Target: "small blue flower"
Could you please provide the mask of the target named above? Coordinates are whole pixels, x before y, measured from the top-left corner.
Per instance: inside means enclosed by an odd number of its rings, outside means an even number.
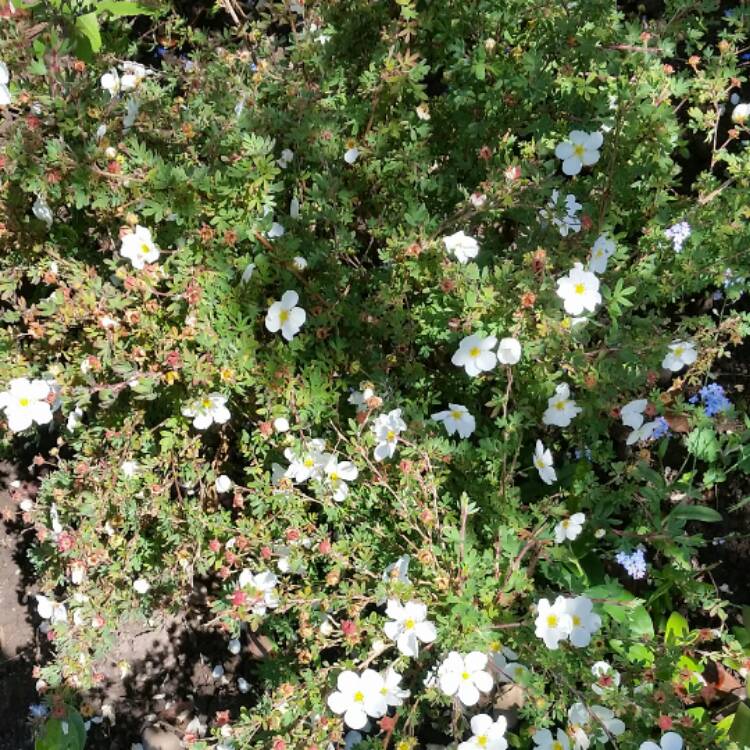
[[[703,405],[706,415],[710,417],[729,410],[732,405],[727,397],[723,388],[719,383],[712,383],[701,388],[698,394]],[[695,404],[695,395],[690,401]]]
[[[651,440],[657,440],[663,437],[669,433],[669,423],[664,417],[660,416],[654,420],[655,426],[653,431],[651,435]]]
[[[687,222],[681,221],[666,229],[664,233],[665,237],[672,242],[674,251],[677,253],[681,253],[684,242],[691,236],[691,227]]]
[[[615,558],[618,563],[624,567],[626,571],[633,579],[638,580],[646,577],[647,569],[647,563],[645,557],[645,552],[644,547],[640,546],[630,553],[623,551],[618,552]]]

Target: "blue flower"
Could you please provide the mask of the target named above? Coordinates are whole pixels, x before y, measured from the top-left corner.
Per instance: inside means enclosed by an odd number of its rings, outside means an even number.
[[[644,547],[640,546],[630,553],[623,551],[618,552],[615,558],[618,563],[623,566],[628,574],[634,579],[638,580],[646,577],[647,569],[647,563],[645,557],[645,552]]]
[[[719,383],[712,383],[701,388],[698,394],[704,407],[706,415],[710,417],[729,410],[732,405],[727,397],[723,388]],[[692,399],[691,402],[695,403]]]
[[[669,423],[663,416],[659,416],[654,420],[655,426],[651,435],[651,440],[657,440],[663,437],[669,433]]]

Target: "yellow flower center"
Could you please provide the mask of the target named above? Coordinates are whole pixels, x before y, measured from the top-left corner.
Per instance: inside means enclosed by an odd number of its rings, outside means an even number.
[[[363,702],[364,698],[364,694],[360,691],[356,691],[352,699],[356,702]]]
[[[404,624],[405,629],[409,630],[414,628],[415,624],[414,620],[410,618],[405,621]]]
[[[472,358],[474,358],[478,357],[481,352],[480,348],[475,346],[470,349],[469,353]]]
[[[565,408],[566,402],[563,400],[556,402],[554,405],[557,410],[562,410]]]
[[[585,290],[585,285],[582,283],[577,283],[574,288],[575,293],[579,295],[580,295],[584,294]]]
[[[674,355],[677,357],[681,357],[684,352],[684,348],[680,346],[681,347],[676,347],[674,350]]]
[[[331,481],[336,482],[339,480],[339,476],[337,472],[336,473],[335,471],[330,473],[330,477]]]
[[[392,442],[396,439],[396,435],[394,431],[393,430],[389,430],[386,435],[386,438],[387,442]]]
[[[581,625],[581,620],[579,616],[577,615],[573,615],[572,618],[573,624],[577,627]]]
[[[380,689],[380,693],[384,696],[387,695],[388,691],[386,687],[384,686]]]
[[[461,412],[457,410],[453,410],[452,412],[451,410],[451,416],[454,420],[458,420],[461,418],[462,414]]]
[[[567,519],[561,522],[563,523],[561,524],[564,529],[566,529],[569,527],[570,523],[571,522]]]
[[[147,255],[150,251],[150,248],[148,244],[144,243],[142,243],[140,247],[140,250],[143,255]]]
[[[314,466],[314,462],[312,458],[310,457],[309,457],[305,459],[303,463],[306,468],[311,468]]]
[[[552,745],[552,750],[564,750],[563,745],[558,741],[554,741]]]
[[[22,397],[19,401],[19,405],[22,407],[28,407],[30,403],[29,399],[25,397]]]
[[[468,672],[464,671],[461,676],[463,680],[467,680],[470,678],[470,674]]]
[[[488,744],[487,743],[488,740],[486,735],[481,735],[477,737],[477,743],[480,747],[484,747]]]
[[[490,651],[494,653],[496,653],[500,652],[501,648],[501,644],[499,642],[495,641],[490,646]]]
[[[542,469],[546,467],[545,466],[544,462],[541,458],[537,458],[539,459],[536,459],[535,464],[538,469]]]
[[[548,627],[552,628],[557,627],[558,623],[558,616],[552,614],[547,616],[547,623]]]
[[[289,312],[288,310],[282,309],[279,316],[281,323],[285,323],[289,318]]]
[[[573,148],[575,155],[580,158],[584,155],[585,151],[585,147],[584,146],[580,144],[576,144]]]
[[[204,398],[201,403],[203,407],[207,409],[211,407],[211,400],[207,398]]]

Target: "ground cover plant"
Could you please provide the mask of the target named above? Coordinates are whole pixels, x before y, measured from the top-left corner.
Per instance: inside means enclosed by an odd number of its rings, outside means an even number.
[[[211,674],[232,701],[207,718],[172,727],[191,748],[487,748],[667,750],[750,747],[750,712],[744,687],[750,660],[746,477],[750,470],[750,424],[745,413],[750,224],[750,108],[748,8],[682,0],[643,6],[602,2],[358,0],[206,5],[49,1],[4,3],[0,41],[0,242],[0,402],[4,457],[29,466],[39,491],[14,495],[39,587],[30,609],[48,646],[35,671],[39,696],[30,718],[39,748],[128,747],[141,737],[118,735],[117,718],[128,706],[102,703],[103,665],[128,623],[187,612],[222,641]],[[226,679],[224,663],[237,656],[243,676]],[[120,680],[137,680],[137,666],[123,658]]]

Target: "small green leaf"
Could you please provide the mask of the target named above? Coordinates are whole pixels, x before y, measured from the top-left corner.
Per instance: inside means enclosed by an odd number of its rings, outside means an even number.
[[[670,520],[691,521],[698,521],[706,523],[711,523],[720,522],[722,518],[721,514],[711,508],[705,506],[695,505],[688,505],[682,504],[674,508],[667,517],[666,521],[668,524]]]
[[[76,49],[78,56],[87,61],[91,60],[94,54],[101,50],[102,42],[99,25],[96,13],[89,13],[77,17],[75,21],[75,30],[78,37],[78,43]]]
[[[689,631],[689,626],[688,621],[677,611],[671,613],[666,624],[664,640],[666,644],[675,643],[680,643],[684,637]]]
[[[154,15],[157,11],[157,9],[142,4],[142,3],[129,0],[101,0],[98,5],[98,11],[108,13],[113,17],[131,16],[140,15]]]
[[[742,747],[746,746],[750,746],[750,707],[744,703],[740,703],[736,712],[729,731],[729,738],[736,742]]]

